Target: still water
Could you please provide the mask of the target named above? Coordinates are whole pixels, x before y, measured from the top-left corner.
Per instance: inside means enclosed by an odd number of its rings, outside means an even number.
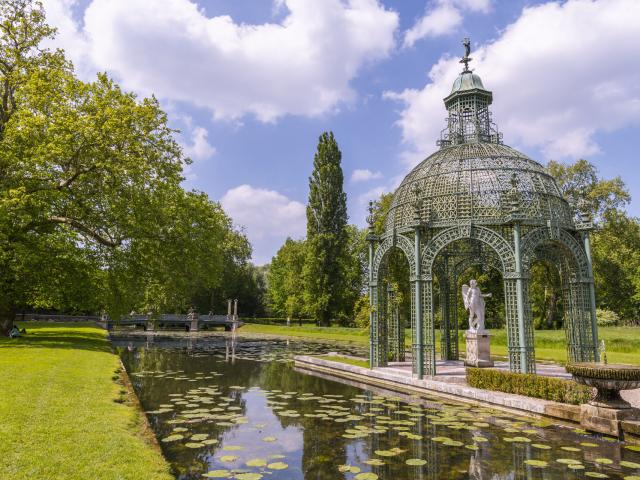
[[[350,354],[365,354],[359,347],[301,341],[238,339],[234,342],[226,335],[216,337],[175,339],[159,337],[115,338],[125,365],[166,457],[178,479],[226,478],[240,480],[320,480],[515,479],[577,479],[602,478],[640,480],[640,447],[610,439],[596,437],[571,427],[441,399],[404,396],[383,390],[360,388],[296,371],[289,361],[294,354],[319,354],[334,351]]]

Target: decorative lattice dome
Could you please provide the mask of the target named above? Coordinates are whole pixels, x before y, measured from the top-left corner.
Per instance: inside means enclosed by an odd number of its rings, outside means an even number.
[[[444,99],[449,115],[446,128],[437,143],[441,148],[423,161],[408,174],[396,191],[387,217],[386,230],[401,229],[415,225],[417,210],[423,222],[427,221],[431,227],[443,227],[472,222],[481,225],[498,225],[509,222],[514,210],[514,195],[519,216],[525,224],[544,225],[550,223],[567,228],[574,227],[572,210],[554,180],[542,165],[514,149],[502,143],[502,136],[492,122],[489,106],[492,102],[492,93],[485,89],[479,76],[469,70],[467,64],[470,58],[464,57],[465,69],[454,82],[451,94]]]
[[[386,229],[408,227],[413,223],[417,194],[422,198],[420,209],[422,218],[429,221],[431,226],[449,226],[457,222],[496,225],[507,222],[512,208],[510,195],[514,172],[517,179],[517,188],[520,194],[520,213],[529,223],[545,225],[549,220],[561,226],[569,227],[573,225],[573,215],[570,207],[563,197],[556,183],[543,166],[509,146],[495,143],[477,142],[444,147],[430,156],[413,169],[404,179],[396,191],[387,218]]]

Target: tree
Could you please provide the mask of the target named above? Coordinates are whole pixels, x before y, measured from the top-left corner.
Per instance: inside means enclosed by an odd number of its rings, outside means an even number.
[[[556,180],[563,194],[573,206],[577,206],[582,200],[586,200],[594,218],[601,219],[606,212],[623,209],[630,201],[631,197],[623,181],[619,176],[608,180],[600,178],[596,167],[586,160],[581,159],[572,164],[566,164],[550,161],[547,166],[548,171]]]
[[[304,285],[301,281],[306,255],[306,243],[302,241],[296,241],[288,238],[272,259],[267,276],[267,296],[269,309],[275,316],[300,317],[308,314],[304,297]]]
[[[631,198],[626,186],[620,177],[605,180],[599,176],[596,167],[588,161],[581,159],[572,164],[564,164],[551,161],[548,166],[549,171],[556,179],[561,190],[573,205],[584,207],[584,203],[599,226],[593,235],[593,258],[597,300],[599,307],[609,309],[626,319],[635,318],[640,312],[635,282],[639,275],[637,249],[640,244],[640,228],[636,219],[629,218],[624,211]],[[534,276],[532,280],[532,292],[546,292],[547,308],[539,308],[540,324],[560,326],[558,319],[552,320],[553,314],[554,300],[561,296],[558,274],[546,269],[546,274]]]
[[[596,291],[599,308],[607,309],[616,313],[623,319],[637,321],[640,317],[640,222],[634,218],[630,218],[622,212],[616,211],[610,211],[604,217],[601,227],[593,236],[593,250],[594,272]]]
[[[41,42],[55,33],[47,26],[41,4],[32,0],[5,0],[0,3],[0,333],[8,332],[17,309],[40,308],[94,312],[105,309],[115,316],[133,307],[152,311],[184,309],[199,289],[215,289],[222,281],[225,261],[245,265],[251,251],[245,238],[233,231],[230,220],[218,205],[199,192],[185,192],[180,185],[185,159],[164,114],[155,98],[138,99],[134,94],[125,92],[104,74],[92,82],[79,81],[61,51],[50,52],[40,47]]]
[[[307,254],[303,272],[305,287],[304,297],[310,313],[320,325],[326,326],[343,311],[345,300],[344,296],[347,279],[345,265],[348,261],[348,244],[346,195],[343,190],[343,174],[341,164],[341,154],[332,132],[320,135],[317,151],[314,157],[314,168],[309,181],[309,196],[307,208]]]

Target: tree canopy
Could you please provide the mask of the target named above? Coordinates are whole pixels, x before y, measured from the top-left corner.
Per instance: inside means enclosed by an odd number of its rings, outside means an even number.
[[[245,237],[236,231],[219,205],[200,192],[186,192],[182,187],[182,169],[188,162],[156,98],[141,98],[123,90],[104,73],[91,82],[79,81],[62,51],[52,52],[42,47],[42,42],[56,33],[47,23],[41,3],[28,0],[13,0],[0,2],[0,330],[7,332],[17,308],[39,308],[93,312],[104,309],[116,315],[134,308],[152,311],[185,309],[201,289],[213,291],[219,286],[226,268],[245,265],[252,251]]]

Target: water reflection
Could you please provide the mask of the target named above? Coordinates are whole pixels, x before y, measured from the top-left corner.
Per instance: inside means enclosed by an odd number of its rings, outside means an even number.
[[[400,395],[376,388],[363,389],[358,386],[296,371],[288,361],[294,353],[324,353],[337,350],[335,345],[294,341],[265,341],[224,335],[206,339],[196,337],[173,340],[161,337],[120,340],[123,360],[164,451],[178,479],[215,478],[235,478],[239,480],[334,479],[352,480],[383,479],[403,480],[470,479],[476,480],[622,478],[640,474],[640,453],[625,448],[623,444],[551,425],[547,422],[439,399]],[[361,354],[359,347],[348,346],[343,353]],[[132,340],[132,350],[126,348]]]

